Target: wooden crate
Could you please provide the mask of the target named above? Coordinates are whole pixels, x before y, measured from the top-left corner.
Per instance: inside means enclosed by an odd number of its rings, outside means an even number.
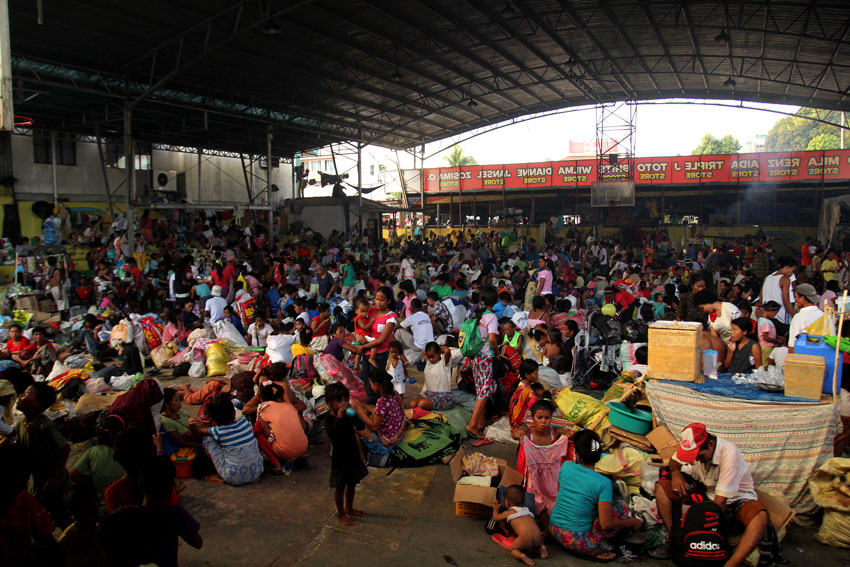
[[[785,396],[816,400],[821,399],[826,367],[824,358],[820,356],[791,353],[787,355],[784,368],[785,380]]]
[[[651,324],[649,328],[648,339],[648,370],[647,375],[652,378],[679,381],[695,381],[702,371],[702,327],[701,323],[691,322],[658,321]]]
[[[488,519],[492,517],[493,511],[492,506],[486,506],[478,503],[466,502],[455,502],[456,512],[456,517],[466,517],[482,519]]]

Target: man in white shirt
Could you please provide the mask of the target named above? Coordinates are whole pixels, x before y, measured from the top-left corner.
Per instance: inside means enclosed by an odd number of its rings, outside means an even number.
[[[420,360],[422,351],[428,343],[434,340],[433,328],[430,316],[423,309],[423,304],[418,298],[414,298],[410,304],[410,308],[411,314],[400,323],[400,327],[395,333],[395,338],[405,346],[404,354],[409,364],[417,363]]]
[[[710,434],[703,423],[692,423],[682,430],[678,449],[667,467],[661,469],[655,491],[658,510],[664,524],[671,534],[673,515],[673,506],[689,502],[691,495],[704,492],[705,498],[716,503],[724,513],[745,528],[740,543],[726,562],[726,567],[738,567],[763,539],[769,520],[767,510],[758,500],[751,472],[738,447],[731,442]],[[669,540],[662,547],[650,550],[649,555],[654,558],[670,558],[670,545]]]
[[[789,354],[794,352],[794,344],[798,336],[804,333],[806,328],[823,316],[823,312],[817,307],[820,299],[814,287],[811,284],[805,283],[797,285],[794,289],[795,303],[798,310],[791,320],[789,332],[788,350]],[[835,334],[833,329],[831,334]]]
[[[223,310],[228,304],[226,300],[222,296],[222,288],[216,285],[212,287],[211,292],[212,297],[207,300],[204,306],[204,315],[209,318],[210,324],[214,324],[219,320],[224,318]]]

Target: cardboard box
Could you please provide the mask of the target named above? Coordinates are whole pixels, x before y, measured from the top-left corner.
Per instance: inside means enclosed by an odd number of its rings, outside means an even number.
[[[702,324],[693,322],[656,321],[650,325],[648,333],[648,367],[647,376],[658,379],[694,382],[702,373]]]
[[[38,301],[38,311],[44,312],[53,313],[57,311],[57,307],[55,302],[52,298]]]
[[[499,465],[499,474],[494,480],[495,486],[488,487],[467,485],[455,485],[453,501],[456,505],[456,515],[460,516],[489,518],[492,514],[492,505],[496,497],[497,486],[509,486],[515,484],[522,485],[523,477],[519,472],[507,465],[507,462],[501,459],[496,459]],[[453,482],[457,483],[460,478],[464,476],[462,460],[466,454],[464,448],[461,447],[449,464],[452,476]],[[488,513],[484,515],[484,507],[488,508]],[[458,507],[458,503],[464,504]]]
[[[679,444],[677,440],[665,425],[660,425],[647,434],[646,437],[656,450],[658,455],[662,457],[663,460],[668,461],[676,452]]]
[[[16,309],[23,311],[30,312],[34,312],[39,311],[37,298],[35,294],[31,294],[27,295],[23,295],[19,296],[15,299],[15,305]]]

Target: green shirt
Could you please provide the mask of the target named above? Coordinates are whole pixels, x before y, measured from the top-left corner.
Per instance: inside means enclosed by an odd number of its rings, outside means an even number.
[[[352,287],[356,284],[355,273],[354,267],[349,264],[343,264],[342,269],[344,276],[343,286]]]
[[[61,454],[65,446],[69,444],[52,421],[43,414],[28,423],[23,419],[16,424],[16,431],[18,442],[30,451],[32,475],[28,483],[28,491],[38,499],[42,497],[44,484],[53,473],[58,465]],[[63,471],[59,486],[60,490],[67,482],[67,471]]]
[[[452,288],[447,284],[439,285],[435,286],[432,290],[436,292],[441,299],[446,297],[452,294]]]
[[[189,423],[190,419],[185,409],[181,409],[178,413],[178,419],[176,420],[169,417],[163,414],[161,422],[166,431],[170,433],[175,433],[182,437],[189,433],[190,431]]]
[[[83,475],[90,476],[102,502],[103,496],[108,486],[124,476],[124,470],[118,462],[114,459],[113,452],[113,448],[105,445],[94,445],[88,449],[76,463],[73,468]]]

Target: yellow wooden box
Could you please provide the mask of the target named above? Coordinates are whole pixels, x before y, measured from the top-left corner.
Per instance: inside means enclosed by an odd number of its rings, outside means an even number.
[[[825,359],[820,356],[791,353],[786,356],[784,369],[785,379],[785,396],[816,400],[821,400],[825,370]]]
[[[651,378],[680,381],[688,381],[693,382],[702,372],[702,324],[694,322],[658,321],[651,324],[648,333],[648,370],[647,375]]]

